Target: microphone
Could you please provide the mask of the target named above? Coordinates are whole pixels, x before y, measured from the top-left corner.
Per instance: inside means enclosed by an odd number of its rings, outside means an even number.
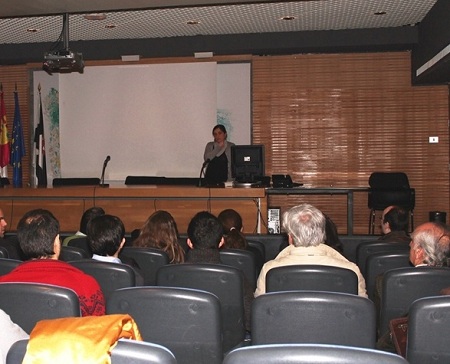
[[[105,184],[104,181],[104,176],[107,165],[111,158],[108,154],[103,164],[100,187],[109,187],[109,184]]]
[[[209,159],[208,159],[203,163],[202,168],[204,168],[208,165],[211,160]]]
[[[204,170],[206,166],[210,163],[211,159],[207,159],[202,165],[202,168],[201,169],[199,178],[198,187],[202,187],[202,175],[204,175]]]

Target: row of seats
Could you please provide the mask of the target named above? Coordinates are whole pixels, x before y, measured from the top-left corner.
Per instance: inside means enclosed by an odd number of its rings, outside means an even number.
[[[271,364],[290,363],[305,364],[317,363],[336,363],[345,360],[345,364],[358,364],[362,363],[369,364],[409,364],[406,360],[400,356],[375,350],[343,346],[316,344],[285,344],[281,345],[263,345],[241,348],[231,351],[224,359],[223,364],[237,364],[260,363]],[[119,341],[111,352],[111,364],[161,364],[178,364],[175,356],[165,347],[151,343],[132,341]],[[14,344],[9,351],[6,364],[21,364],[25,355],[28,340],[23,340]]]
[[[405,315],[411,302],[418,298],[433,295],[438,295],[441,289],[448,287],[450,280],[450,269],[446,268],[423,267],[417,268],[406,268],[384,271],[389,268],[384,262],[386,257],[395,260],[400,260],[400,264],[407,262],[407,257],[397,253],[385,255],[378,254],[371,256],[368,267],[375,272],[371,277],[384,273],[382,292],[382,299],[380,305],[380,335],[388,331],[388,324],[391,319]],[[288,290],[329,290],[338,292],[357,293],[357,285],[354,272],[335,267],[319,266],[290,266],[271,269],[266,277],[268,292]],[[226,273],[230,277],[239,276],[234,280],[240,282],[240,270],[225,266],[190,265],[172,265],[164,264],[160,268],[154,267],[155,273],[154,283],[149,285],[178,285],[209,290],[213,290],[218,296],[222,295],[228,300],[232,299],[241,300],[241,294],[231,295],[230,291],[234,290],[238,291],[242,288],[229,288],[232,278],[225,278]],[[96,278],[103,290],[106,298],[118,288],[131,287],[136,285],[134,270],[128,266],[111,263],[88,260],[77,260],[70,263]],[[21,262],[0,258],[0,274],[6,274]],[[373,279],[367,280],[370,296],[375,284]],[[164,276],[170,275],[172,282],[160,282]],[[212,281],[213,277],[222,284],[217,284]],[[185,279],[177,281],[177,275]],[[219,295],[219,290],[226,292]]]
[[[135,320],[145,341],[164,346],[173,353],[178,363],[197,363],[220,364],[225,356],[225,363],[234,363],[231,359],[239,354],[230,354],[231,358],[226,356],[228,352],[222,345],[222,328],[221,305],[218,297],[213,294],[195,289],[153,286],[149,287],[133,287],[116,290],[107,300],[107,314],[130,314]],[[372,349],[375,343],[375,311],[372,301],[354,295],[330,292],[295,291],[269,293],[255,298],[252,311],[252,339],[251,346],[281,344],[315,344],[338,345]],[[409,320],[407,358],[411,364],[432,362],[437,363],[448,363],[450,356],[445,339],[450,333],[450,296],[417,299],[409,306]],[[41,316],[39,319],[73,316],[79,316],[79,302],[69,295],[72,291],[58,287],[34,284],[2,283],[0,287],[0,307],[14,319],[19,319],[20,315],[28,311]],[[262,353],[254,351],[247,359],[261,358]],[[54,290],[57,298],[64,294],[68,300],[55,301]],[[6,301],[15,301],[14,307],[7,306]],[[31,331],[33,325],[28,325],[27,332]],[[67,307],[75,307],[68,312]],[[270,363],[269,359],[260,362]]]

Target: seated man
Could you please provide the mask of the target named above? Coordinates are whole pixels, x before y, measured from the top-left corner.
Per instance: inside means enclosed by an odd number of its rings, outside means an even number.
[[[76,292],[80,300],[81,312],[83,316],[95,315],[96,316],[105,314],[105,303],[104,296],[97,281],[93,278],[68,263],[58,260],[61,249],[59,233],[59,222],[50,211],[38,209],[27,212],[18,223],[17,233],[20,246],[29,261],[24,262],[9,273],[0,277],[0,283],[7,282],[24,282],[50,284],[71,289]]]
[[[221,223],[218,218],[208,212],[204,211],[196,214],[189,223],[187,232],[188,236],[187,243],[190,248],[186,256],[185,263],[198,263],[221,264],[219,248],[224,245],[223,228]],[[248,280],[244,278],[244,302],[245,324],[247,331],[250,331],[251,307],[253,296],[252,288]]]
[[[11,320],[10,316],[2,310],[0,308],[0,325],[2,329],[0,332],[0,363],[6,363],[6,357],[9,350],[12,345],[17,341],[22,340],[29,339],[29,336],[23,329],[13,322]]]
[[[0,246],[4,247],[8,251],[9,259],[22,260],[26,259],[20,247],[16,236],[12,236],[8,238],[4,237],[6,230],[7,225],[8,225],[3,213],[2,209],[0,209]]]
[[[101,216],[105,214],[105,211],[100,207],[91,207],[84,212],[81,218],[80,223],[79,230],[73,235],[66,237],[63,242],[63,245],[67,246],[70,240],[82,237],[86,237],[87,233],[87,226],[90,221],[96,217]]]
[[[408,228],[408,211],[398,206],[389,206],[383,210],[381,221],[381,227],[383,235],[377,240],[388,242],[399,243],[404,243],[409,244],[411,239],[407,232]]]
[[[255,297],[265,293],[266,291],[266,274],[272,268],[289,265],[298,265],[302,264],[334,266],[349,269],[355,272],[358,278],[358,293],[360,296],[367,297],[365,281],[357,265],[349,261],[336,250],[325,244],[325,217],[322,212],[313,206],[308,204],[302,204],[292,208],[283,214],[283,227],[288,234],[289,246],[282,250],[275,259],[265,263],[261,271],[257,281],[257,287],[255,293]]]
[[[120,252],[125,243],[125,228],[123,223],[119,217],[106,214],[94,218],[88,223],[87,230],[87,241],[93,254],[92,259],[101,261],[126,264],[130,266],[135,270],[137,283],[139,285],[143,284],[143,278],[141,274],[139,265],[135,261],[134,259],[123,256],[120,255]]]

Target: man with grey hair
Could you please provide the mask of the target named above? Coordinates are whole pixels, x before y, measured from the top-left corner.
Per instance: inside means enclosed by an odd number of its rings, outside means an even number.
[[[279,253],[275,259],[265,263],[258,278],[255,297],[265,293],[266,291],[265,282],[267,272],[272,268],[289,265],[326,265],[349,269],[355,272],[358,278],[358,293],[360,296],[367,297],[365,281],[357,265],[349,261],[337,251],[325,244],[325,217],[320,210],[309,204],[302,204],[292,208],[283,214],[283,228],[287,232],[289,240],[289,246]]]
[[[447,259],[449,258],[450,250],[450,233],[447,227],[442,224],[434,222],[426,222],[417,227],[412,234],[410,245],[410,262],[415,266],[433,266],[438,267],[447,265]]]

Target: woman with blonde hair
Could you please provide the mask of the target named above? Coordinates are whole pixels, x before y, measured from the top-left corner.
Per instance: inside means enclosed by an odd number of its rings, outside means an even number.
[[[147,220],[141,228],[139,236],[133,241],[133,246],[138,247],[149,247],[162,250],[168,254],[170,263],[183,263],[185,259],[185,253],[178,241],[178,232],[175,220],[169,212],[160,210],[153,213]]]

